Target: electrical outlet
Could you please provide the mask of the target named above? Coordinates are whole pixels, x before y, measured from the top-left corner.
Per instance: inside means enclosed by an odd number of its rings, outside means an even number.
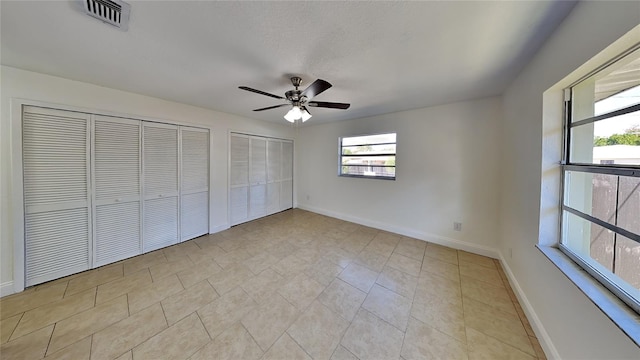
[[[462,223],[460,222],[454,222],[454,230],[457,231],[462,231]]]

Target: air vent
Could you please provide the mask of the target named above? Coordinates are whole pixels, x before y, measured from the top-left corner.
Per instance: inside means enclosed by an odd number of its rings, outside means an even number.
[[[85,10],[87,14],[104,22],[125,30],[128,30],[128,25],[130,10],[130,4],[124,2],[119,0],[85,0]]]

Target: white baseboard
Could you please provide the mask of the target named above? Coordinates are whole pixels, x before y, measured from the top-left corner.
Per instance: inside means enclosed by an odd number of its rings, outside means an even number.
[[[551,360],[561,358],[550,337],[525,294],[515,277],[504,257],[500,251],[499,258],[503,268],[507,276],[511,286],[515,293],[531,325],[534,332],[544,351],[547,358]]]
[[[305,205],[299,205],[298,208],[305,210],[351,222],[370,227],[391,232],[398,234],[441,245],[497,259],[499,258],[499,254],[496,249],[481,245],[469,243],[459,240],[436,235],[396,226],[391,224],[378,222],[360,218],[345,214]]]
[[[2,297],[13,294],[15,292],[14,290],[13,281],[7,281],[9,282],[1,283],[0,286],[0,297]]]

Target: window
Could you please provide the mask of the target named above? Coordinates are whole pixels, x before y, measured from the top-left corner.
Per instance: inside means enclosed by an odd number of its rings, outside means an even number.
[[[395,180],[396,144],[396,133],[348,137],[344,137],[340,139],[340,151],[339,174],[340,176],[373,178],[378,179],[388,179]]]
[[[635,311],[640,312],[640,47],[619,57],[598,71],[568,89],[569,98],[566,104],[566,115],[563,178],[562,230],[560,249],[608,288]]]

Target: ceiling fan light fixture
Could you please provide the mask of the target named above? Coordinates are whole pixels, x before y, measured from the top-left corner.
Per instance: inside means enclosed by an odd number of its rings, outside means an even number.
[[[301,114],[302,122],[304,122],[311,118],[313,116],[307,111],[306,107],[305,109],[303,109]]]
[[[296,120],[302,119],[303,118],[303,114],[299,106],[294,105],[287,113],[284,117],[286,120],[293,123]]]

